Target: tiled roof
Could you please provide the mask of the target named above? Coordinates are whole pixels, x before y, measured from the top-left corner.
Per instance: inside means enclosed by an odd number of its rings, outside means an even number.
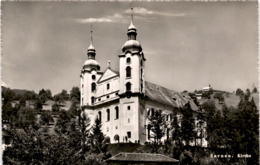
[[[190,96],[186,93],[180,93],[173,90],[168,89],[159,85],[149,82],[146,81],[145,84],[145,94],[150,100],[158,102],[176,108],[180,108],[184,106],[185,104],[190,103],[192,110],[198,110],[198,108],[195,104]]]
[[[134,162],[164,162],[175,163],[179,162],[178,160],[171,158],[167,156],[161,154],[143,153],[122,153],[122,152],[112,157],[107,160],[108,162],[111,161],[122,161],[127,162],[125,161]]]

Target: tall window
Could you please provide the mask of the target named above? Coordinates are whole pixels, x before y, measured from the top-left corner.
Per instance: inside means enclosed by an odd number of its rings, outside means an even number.
[[[96,91],[96,85],[97,84],[93,83],[91,85],[91,90],[92,92]]]
[[[92,95],[91,99],[91,103],[94,104],[95,100],[95,99]]]
[[[115,119],[119,119],[119,109],[117,105],[115,108],[115,115],[116,113]]]
[[[127,133],[127,137],[130,138],[131,138],[131,131],[128,131]]]
[[[101,123],[102,119],[102,114],[100,110],[98,113],[98,118],[100,121]]]
[[[108,109],[106,110],[107,114],[107,121],[110,121],[110,109]]]
[[[151,126],[152,125],[148,124],[147,129],[148,136],[148,140],[150,140],[150,134]]]
[[[126,60],[126,63],[129,63],[127,64],[131,63],[131,60],[129,56]]]
[[[151,116],[154,116],[154,110],[155,109],[151,108]]]
[[[96,78],[96,76],[94,75],[92,75],[92,79],[95,80]]]
[[[111,89],[110,88],[110,84],[108,82],[107,86],[107,90]]]
[[[126,76],[127,78],[131,77],[131,67],[129,66],[127,67],[126,68]]]
[[[131,91],[131,83],[129,82],[127,83],[126,84],[126,89],[127,93],[129,91]]]

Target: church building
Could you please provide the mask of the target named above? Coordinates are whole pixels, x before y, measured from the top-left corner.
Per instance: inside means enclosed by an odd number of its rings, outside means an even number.
[[[109,66],[102,72],[101,67],[96,58],[96,50],[93,44],[91,34],[91,42],[87,50],[87,59],[82,68],[80,76],[81,101],[81,107],[90,119],[92,125],[97,117],[101,120],[103,133],[110,138],[111,143],[124,142],[143,143],[151,141],[151,133],[148,120],[148,115],[153,115],[154,111],[161,110],[166,117],[166,118],[169,123],[173,112],[179,112],[181,107],[189,103],[195,113],[198,109],[197,107],[187,93],[180,93],[150,82],[146,81],[144,73],[146,59],[141,45],[137,39],[137,29],[133,23],[133,15],[130,24],[127,30],[127,40],[122,47],[122,53],[118,55],[119,71],[115,71]],[[169,130],[166,130],[165,139],[169,137]]]

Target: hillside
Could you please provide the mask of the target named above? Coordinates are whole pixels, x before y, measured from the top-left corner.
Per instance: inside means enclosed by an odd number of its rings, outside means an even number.
[[[240,97],[234,93],[227,92],[225,91],[221,91],[213,90],[213,91],[208,98],[206,97],[202,97],[201,99],[197,99],[200,105],[201,105],[206,102],[210,101],[214,102],[217,109],[220,110],[222,109],[223,105],[226,105],[228,107],[232,107],[236,108],[238,105],[240,101]],[[259,93],[251,93],[249,100],[253,99],[258,109],[259,109]],[[222,99],[223,97],[223,101]],[[217,95],[219,96],[216,96]]]

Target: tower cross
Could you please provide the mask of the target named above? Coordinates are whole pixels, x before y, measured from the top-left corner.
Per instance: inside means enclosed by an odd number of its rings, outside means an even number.
[[[133,23],[133,14],[134,10],[133,12],[133,6],[131,9],[131,20]]]
[[[93,44],[93,35],[92,37],[93,33],[93,27],[91,23],[90,32],[91,40],[91,44]]]

